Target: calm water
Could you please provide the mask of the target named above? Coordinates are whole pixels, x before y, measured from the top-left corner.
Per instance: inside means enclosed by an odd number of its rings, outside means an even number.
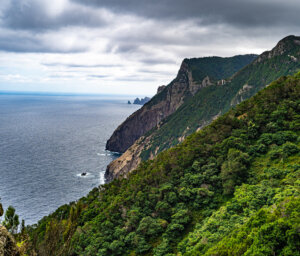
[[[126,104],[127,100],[105,100],[96,97],[80,96],[40,96],[18,95],[0,95],[0,193],[1,201],[5,209],[12,204],[21,218],[25,219],[26,224],[34,224],[42,217],[49,214],[61,205],[77,199],[85,195],[93,188],[104,182],[104,174],[106,167],[117,156],[105,151],[105,144],[115,128],[133,112],[137,110],[138,106]],[[79,176],[83,171],[88,173],[86,177]]]

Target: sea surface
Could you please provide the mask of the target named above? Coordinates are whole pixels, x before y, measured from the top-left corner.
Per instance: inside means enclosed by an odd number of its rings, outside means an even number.
[[[87,194],[92,188],[104,183],[104,173],[107,165],[119,155],[105,151],[105,143],[116,127],[140,106],[134,105],[128,105],[126,100],[109,100],[99,96],[76,96],[12,95],[0,94],[0,199],[5,209],[10,205],[14,206],[20,219],[24,219],[26,225],[35,223],[44,216],[49,214],[62,205],[74,201]],[[81,172],[87,172],[86,176],[81,176]]]

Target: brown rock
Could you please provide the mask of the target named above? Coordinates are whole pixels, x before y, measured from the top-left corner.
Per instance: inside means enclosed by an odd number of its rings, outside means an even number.
[[[177,110],[183,103],[185,98],[194,94],[201,88],[211,84],[210,80],[208,76],[202,81],[198,83],[194,81],[190,70],[187,63],[183,61],[177,76],[168,86],[159,88],[159,93],[154,96],[151,100],[140,109],[134,113],[129,117],[115,130],[113,134],[107,142],[106,147],[107,150],[123,153],[138,139],[147,132],[158,125],[165,118]]]

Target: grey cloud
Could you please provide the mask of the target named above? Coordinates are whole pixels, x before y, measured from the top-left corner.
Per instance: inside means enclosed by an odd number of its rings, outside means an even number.
[[[137,72],[139,72],[149,74],[162,75],[166,75],[171,76],[169,75],[174,75],[173,72],[167,72],[159,70],[155,70],[143,69],[138,69]]]
[[[78,64],[66,63],[52,62],[48,62],[50,63],[43,62],[42,65],[47,66],[61,66],[71,68],[106,68],[117,67],[121,67],[121,65],[115,64]]]
[[[65,48],[58,45],[51,45],[44,41],[46,40],[40,38],[36,36],[36,37],[30,34],[6,33],[2,31],[0,34],[0,51],[10,52],[29,53],[34,53],[32,52],[41,53],[77,53],[86,51],[86,48],[76,46]]]
[[[73,26],[96,27],[104,26],[106,22],[98,13],[94,12],[91,8],[87,8],[82,6],[75,7],[71,5],[66,8],[60,13],[57,15],[50,15],[47,11],[43,2],[44,1],[33,1],[15,0],[11,0],[9,6],[3,11],[1,19],[2,21],[2,25],[8,28],[13,29],[30,30],[34,31],[37,30],[41,30],[58,29],[62,27]]]
[[[191,19],[195,19],[200,21],[204,24],[219,23],[227,23],[236,26],[243,26],[247,27],[256,26],[262,26],[278,24],[282,25],[299,24],[299,14],[300,8],[298,0],[287,0],[283,1],[275,0],[226,0],[170,0],[155,0],[151,1],[131,0],[122,1],[118,0],[72,0],[75,2],[109,9],[117,13],[130,14],[155,19],[170,19],[174,20]]]
[[[128,40],[123,40],[123,38],[121,38],[117,39],[123,43],[117,46],[116,52],[121,53],[125,53],[136,52],[136,51],[139,47],[139,46],[136,40],[128,35],[127,33],[126,36]],[[132,41],[132,43],[127,43],[128,41]],[[122,37],[121,35],[120,37]]]
[[[182,28],[182,31],[179,33],[175,33],[171,31],[173,27],[174,23],[166,22],[162,23],[158,22],[145,27],[137,28],[136,30],[130,33],[120,33],[113,36],[111,44],[120,43],[115,49],[116,52],[121,53],[128,53],[140,51],[141,46],[145,45],[150,44],[154,46],[165,45],[184,45],[195,44],[195,40],[193,41],[190,40],[193,35],[191,35]]]
[[[164,64],[174,64],[177,62],[171,59],[158,57],[144,57],[146,58],[139,59],[139,61],[145,64],[153,65]]]

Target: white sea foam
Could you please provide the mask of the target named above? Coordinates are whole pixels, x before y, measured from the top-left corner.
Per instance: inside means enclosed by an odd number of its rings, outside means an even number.
[[[82,175],[82,173],[80,173],[76,174],[77,177],[86,178],[94,177],[94,175],[90,174],[92,173],[86,172],[85,171],[86,175]]]
[[[99,174],[99,177],[100,185],[105,184],[105,179],[104,174],[105,176],[105,171],[101,171]]]
[[[98,156],[110,156],[112,154],[106,153],[97,153]]]

